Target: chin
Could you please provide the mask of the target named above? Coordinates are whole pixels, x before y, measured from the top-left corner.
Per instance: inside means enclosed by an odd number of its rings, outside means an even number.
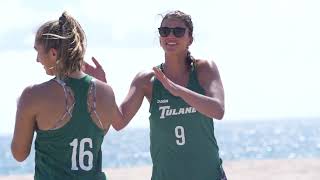
[[[177,50],[175,49],[167,49],[164,51],[168,54],[177,54]]]
[[[56,75],[52,72],[50,72],[46,71],[46,74],[50,76],[54,76]]]

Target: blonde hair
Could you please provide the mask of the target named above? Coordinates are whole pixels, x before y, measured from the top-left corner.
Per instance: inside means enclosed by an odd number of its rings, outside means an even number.
[[[71,73],[80,70],[83,63],[86,46],[86,40],[85,33],[79,23],[71,16],[67,12],[63,12],[59,20],[49,21],[43,24],[38,30],[36,34],[35,42],[44,46],[45,51],[48,52],[52,48],[57,50],[56,72],[56,76],[61,79],[65,78]]]

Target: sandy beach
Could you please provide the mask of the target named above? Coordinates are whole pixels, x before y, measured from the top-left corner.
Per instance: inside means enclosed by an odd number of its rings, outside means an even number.
[[[288,160],[284,159],[282,160],[254,160],[232,161],[224,161],[224,168],[227,174],[228,180],[320,180],[320,159],[296,159]],[[142,167],[124,168],[114,169],[110,169],[106,170],[109,180],[150,180],[151,172],[151,166],[144,166]],[[0,180],[32,180],[34,176],[30,175],[23,175],[19,176],[1,176]]]

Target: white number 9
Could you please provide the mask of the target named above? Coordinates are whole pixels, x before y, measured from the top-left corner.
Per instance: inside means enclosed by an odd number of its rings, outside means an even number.
[[[175,135],[178,139],[176,141],[177,145],[184,145],[185,143],[185,137],[184,128],[181,126],[177,126],[175,129]]]

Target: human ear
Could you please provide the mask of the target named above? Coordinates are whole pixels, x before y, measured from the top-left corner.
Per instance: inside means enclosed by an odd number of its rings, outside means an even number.
[[[57,56],[57,50],[53,48],[51,48],[50,51],[52,56],[55,57]]]

